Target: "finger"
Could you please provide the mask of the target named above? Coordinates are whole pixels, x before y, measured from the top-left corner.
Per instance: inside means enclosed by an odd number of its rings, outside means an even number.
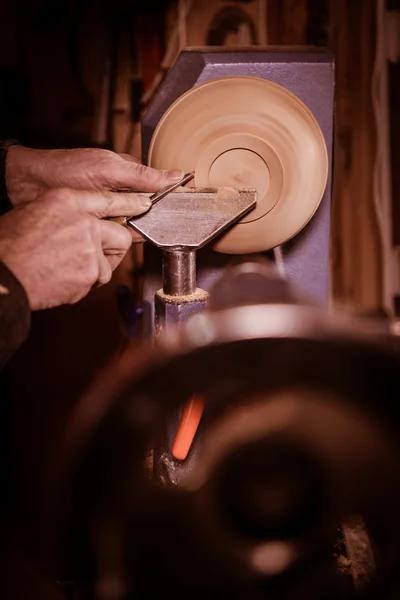
[[[112,276],[112,268],[109,262],[102,252],[100,252],[99,257],[99,274],[98,279],[96,283],[96,287],[99,286],[104,285],[110,281]]]
[[[127,228],[110,221],[100,221],[100,228],[101,242],[103,253],[107,255],[120,255],[124,256],[127,251],[131,247],[132,241],[131,235]]]
[[[104,169],[103,178],[105,186],[112,190],[125,189],[129,189],[147,192],[155,192],[162,188],[177,182],[184,176],[184,172],[180,169],[168,170],[162,170],[151,168],[128,159],[124,159],[120,161],[111,163],[108,167]]]
[[[86,191],[72,192],[81,209],[88,213],[101,219],[108,217],[127,216],[136,216],[142,214],[148,210],[151,205],[151,201],[148,196],[135,194],[93,191],[93,192]]]

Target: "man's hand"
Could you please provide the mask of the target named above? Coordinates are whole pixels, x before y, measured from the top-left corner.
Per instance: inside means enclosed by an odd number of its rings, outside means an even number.
[[[0,219],[0,259],[9,268],[24,287],[32,310],[44,309],[78,301],[86,295],[94,285],[106,283],[132,243],[130,231],[120,225],[104,219],[105,217],[139,215],[150,208],[150,199],[132,194],[92,191],[75,191],[60,189],[47,192],[31,203],[22,203]]]
[[[6,182],[8,196],[14,206],[31,201],[50,189],[61,188],[68,188],[78,190],[154,192],[179,180],[183,175],[182,170],[163,171],[150,168],[140,164],[132,157],[128,155],[120,155],[105,149],[42,150],[35,150],[16,145],[8,149],[6,164]]]

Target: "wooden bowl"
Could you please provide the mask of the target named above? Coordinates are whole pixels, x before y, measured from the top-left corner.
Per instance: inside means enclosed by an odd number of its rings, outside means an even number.
[[[186,172],[195,171],[194,186],[214,186],[256,187],[258,192],[257,207],[216,241],[213,247],[216,251],[229,254],[243,254],[265,251],[281,244],[295,236],[311,219],[319,206],[325,190],[328,174],[328,155],[323,135],[315,118],[307,107],[294,95],[283,87],[259,78],[246,76],[216,79],[193,88],[181,96],[162,117],[152,137],[149,152],[149,164],[158,169],[181,168]]]

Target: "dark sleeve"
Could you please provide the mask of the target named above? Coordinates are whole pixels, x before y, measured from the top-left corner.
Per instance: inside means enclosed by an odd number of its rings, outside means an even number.
[[[29,332],[30,324],[30,310],[28,300],[24,289],[9,269],[0,261],[0,372],[14,353],[25,340]],[[7,153],[9,146],[19,144],[14,140],[7,140],[5,141],[0,141],[0,216],[13,208],[12,204],[7,195],[5,172]]]
[[[13,208],[13,206],[7,194],[6,183],[6,172],[5,174],[7,153],[9,147],[15,145],[20,145],[16,140],[0,140],[0,216]]]
[[[30,310],[28,300],[24,289],[9,269],[0,260],[0,372],[18,348],[19,348],[28,336],[30,325]]]

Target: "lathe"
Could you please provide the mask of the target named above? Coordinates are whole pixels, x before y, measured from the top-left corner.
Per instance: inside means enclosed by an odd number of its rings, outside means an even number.
[[[165,169],[176,163],[186,171],[194,171],[194,186],[232,186],[236,189],[250,185],[257,191],[257,205],[232,228],[197,255],[197,278],[200,290],[208,291],[221,272],[232,260],[232,255],[243,258],[255,253],[264,255],[274,249],[277,266],[308,295],[322,304],[327,304],[329,295],[329,251],[331,163],[334,89],[333,57],[328,51],[300,49],[253,49],[247,50],[213,49],[190,49],[183,52],[168,75],[143,120],[143,160],[152,166]],[[195,233],[183,224],[176,228],[172,218],[169,230],[172,251],[164,252],[162,261],[159,255],[160,244],[149,246],[146,258],[146,298],[151,305],[155,294],[155,334],[204,307],[204,292],[197,298],[191,296],[197,289],[181,290],[172,295],[164,287],[169,275],[168,263],[180,254],[180,260],[188,260],[187,244],[182,252],[181,237]],[[158,273],[160,262],[164,263],[163,294],[157,293],[161,283]],[[173,422],[167,446],[172,446],[178,424]],[[188,215],[188,223],[199,222],[195,215]],[[186,457],[184,443],[179,458]],[[158,210],[167,212],[167,207],[160,205]],[[166,217],[159,220],[166,229]],[[154,213],[143,219],[157,218]],[[189,468],[190,460],[181,467]],[[192,402],[186,409],[195,408]],[[187,213],[191,210],[186,202]]]
[[[171,191],[146,214],[129,223],[146,238],[146,299],[153,311],[152,334],[144,345],[135,344],[116,360],[82,400],[66,430],[43,488],[41,544],[45,552],[52,548],[55,573],[61,563],[86,600],[126,600],[174,593],[175,597],[206,598],[395,598],[397,592],[400,474],[399,358],[389,322],[329,311],[329,247],[334,89],[334,65],[331,53],[312,49],[210,49],[184,50],[160,88],[143,121],[143,160],[155,168],[181,168],[190,175],[183,186]],[[334,551],[340,528],[348,547]],[[349,577],[339,567],[347,564]]]

